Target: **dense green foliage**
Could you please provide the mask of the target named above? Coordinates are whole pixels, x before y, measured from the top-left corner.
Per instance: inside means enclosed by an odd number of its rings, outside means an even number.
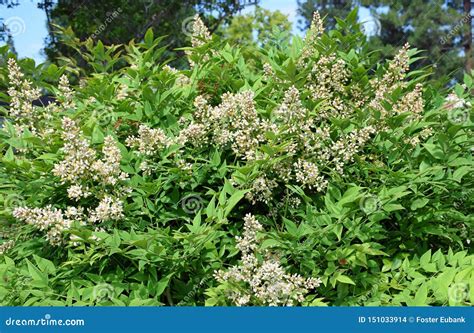
[[[0,131],[0,305],[235,305],[235,295],[249,295],[238,300],[242,304],[285,304],[289,298],[302,305],[472,305],[474,298],[474,257],[470,248],[473,212],[472,102],[473,77],[466,74],[450,95],[423,84],[427,77],[423,71],[406,71],[417,59],[418,50],[402,48],[393,60],[381,64],[377,54],[369,52],[354,11],[332,31],[324,34],[317,15],[305,41],[280,30],[252,53],[209,34],[198,19],[194,22],[192,47],[186,49],[192,68],[180,72],[160,62],[166,47],[149,31],[141,42],[113,48],[89,40],[78,45],[94,73],[78,78],[79,84],[70,88],[63,74],[82,73],[75,68],[50,65],[35,66],[31,60],[17,61],[25,76],[21,75],[4,47],[2,51],[0,81],[11,89],[0,96],[11,105],[1,109],[6,119]],[[222,278],[223,274],[250,267],[254,274],[269,266],[288,275],[276,274],[259,285],[265,290],[262,297],[244,280]],[[273,289],[288,284],[289,276],[318,279],[317,288],[298,288],[278,294],[278,302],[265,299]],[[35,86],[54,95],[58,102],[42,107],[29,104],[38,95]],[[241,260],[246,252],[252,263]]]

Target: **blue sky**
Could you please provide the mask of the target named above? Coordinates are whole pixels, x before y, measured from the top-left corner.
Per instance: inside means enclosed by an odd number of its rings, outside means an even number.
[[[4,6],[0,6],[0,17],[4,18],[5,22],[9,26],[13,33],[15,47],[20,57],[29,57],[34,59],[38,63],[43,62],[45,58],[41,51],[43,47],[44,40],[47,36],[46,19],[44,11],[37,8],[36,1],[21,1],[20,5],[13,8],[7,8]],[[297,5],[296,0],[262,0],[260,5],[264,8],[271,10],[279,10],[288,16],[293,25],[293,32],[296,34],[302,34],[298,28]],[[362,22],[367,21],[368,28],[369,32],[374,25],[370,22],[372,19],[368,10],[364,8],[360,8],[359,17]],[[253,11],[252,6],[245,9],[244,14]]]
[[[0,16],[4,19],[8,26],[12,26],[15,30],[13,34],[14,42],[15,47],[20,57],[28,57],[33,58],[38,62],[42,62],[44,59],[40,52],[43,47],[44,40],[47,36],[46,21],[46,17],[44,11],[37,8],[36,1],[21,1],[20,5],[13,8],[7,8],[4,6],[0,6]]]

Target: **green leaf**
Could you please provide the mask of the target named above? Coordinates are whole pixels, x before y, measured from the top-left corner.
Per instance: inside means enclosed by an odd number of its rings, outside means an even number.
[[[355,282],[349,277],[345,275],[340,275],[335,279],[338,281],[342,283],[347,284],[355,285]]]
[[[415,295],[414,302],[415,303],[410,305],[414,306],[422,306],[427,305],[427,298],[428,290],[426,284],[424,283],[417,291]]]
[[[173,273],[172,273],[168,275],[159,280],[156,287],[156,296],[160,296],[164,291],[168,285]]]
[[[421,256],[420,261],[420,266],[422,266],[422,267],[430,263],[431,259],[431,250],[429,250]]]
[[[425,198],[419,198],[421,199],[417,199],[412,202],[411,207],[410,205],[411,210],[416,210],[424,207],[429,201],[429,199]]]
[[[341,240],[342,230],[343,232],[343,227],[342,223],[338,223],[340,224],[336,224],[333,229],[334,234],[337,236],[339,242]]]
[[[224,213],[224,217],[227,217],[232,210],[235,206],[244,196],[249,190],[239,190],[232,194],[232,195],[227,202],[226,208]]]
[[[228,52],[224,51],[221,51],[221,54],[225,60],[229,63],[232,63],[234,59],[232,54]]]
[[[154,36],[152,28],[149,28],[146,33],[144,37],[145,44],[149,47],[151,47],[153,44]]]
[[[12,147],[9,147],[7,151],[3,157],[2,160],[7,163],[15,161],[14,160],[14,155]]]
[[[276,246],[280,246],[281,244],[280,242],[274,239],[267,239],[263,241],[261,246],[260,247],[262,250],[267,248]]]
[[[93,130],[92,135],[92,143],[96,144],[103,143],[104,141],[104,135],[102,131],[98,125],[96,125]]]
[[[338,206],[341,206],[347,203],[349,203],[353,202],[359,198],[361,188],[359,187],[351,187],[344,193],[342,198],[337,202]]]
[[[452,179],[453,178],[456,182],[460,182],[464,176],[470,172],[471,172],[472,168],[471,166],[462,166],[460,167],[454,171]]]
[[[284,217],[283,216],[283,221],[289,234],[295,237],[297,237],[299,233],[298,232],[298,228],[296,224],[292,221]]]
[[[387,204],[383,206],[383,208],[386,212],[390,212],[399,210],[403,210],[405,209],[402,205],[398,204]]]
[[[38,268],[33,265],[28,259],[25,259],[27,263],[28,269],[29,274],[37,286],[42,287],[46,287],[48,284],[48,279],[46,274],[41,272]]]
[[[438,145],[426,143],[422,146],[435,158],[438,159],[442,159],[444,158],[444,154],[441,148]]]
[[[43,272],[50,275],[55,275],[56,273],[56,268],[53,262],[47,259],[39,257],[40,256],[34,255],[33,256],[34,258],[36,263],[37,263],[38,268]]]

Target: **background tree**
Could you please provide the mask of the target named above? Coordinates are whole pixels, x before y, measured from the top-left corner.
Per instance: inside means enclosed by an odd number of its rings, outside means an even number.
[[[49,60],[55,60],[60,56],[77,57],[77,54],[60,40],[57,28],[66,28],[71,27],[75,37],[82,41],[90,37],[101,41],[105,45],[127,43],[132,39],[141,40],[148,29],[153,28],[155,35],[166,36],[165,43],[169,45],[169,50],[185,46],[191,25],[191,17],[197,13],[201,15],[212,32],[216,30],[220,25],[230,22],[231,17],[241,11],[245,6],[258,4],[259,0],[191,0],[187,1],[173,0],[139,0],[135,1],[117,0],[83,0],[79,1],[65,0],[43,0],[38,2],[38,7],[45,11],[49,33],[46,42],[45,52]],[[18,5],[19,1],[2,1],[3,5],[11,6]]]
[[[280,31],[290,31],[292,25],[287,16],[278,10],[276,11],[271,11],[257,6],[254,12],[247,14],[234,16],[229,24],[220,28],[219,32],[229,43],[258,47],[257,43],[264,44],[271,38],[272,33],[276,28]]]
[[[447,84],[453,77],[460,79],[464,68],[469,71],[472,66],[472,33],[468,27],[472,27],[471,4],[470,0],[403,0],[399,1],[387,0],[366,1],[336,0],[299,0],[299,14],[303,17],[302,26],[308,27],[313,10],[319,10],[323,15],[327,15],[326,22],[327,29],[333,29],[335,22],[334,16],[343,18],[352,7],[359,6],[368,7],[379,24],[379,33],[369,37],[369,47],[373,50],[380,50],[383,58],[391,58],[404,43],[408,42],[414,47],[424,50],[424,59],[416,64],[414,69],[429,66],[433,67],[433,79],[440,79],[440,84]]]
[[[389,6],[387,11],[383,12],[372,10],[373,14],[378,16],[381,29],[380,34],[371,37],[369,45],[374,49],[382,48],[383,57],[391,57],[401,45],[407,42],[414,47],[424,50],[424,59],[415,65],[415,69],[431,65],[433,69],[433,79],[439,79],[441,84],[449,83],[452,77],[459,79],[462,77],[463,65],[465,58],[462,52],[463,38],[463,23],[464,17],[462,0],[441,1],[437,0],[403,0],[401,1],[380,1],[380,6]]]
[[[464,15],[464,19],[465,23],[464,30],[465,31],[463,44],[464,42],[465,62],[465,70],[468,74],[473,70],[473,51],[472,53],[473,36],[472,29],[473,31],[472,7],[472,2],[469,0],[463,0]]]
[[[345,18],[356,4],[356,1],[350,0],[297,0],[298,6],[298,14],[302,17],[299,21],[303,30],[309,28],[312,18],[313,12],[317,10],[322,15],[320,16],[325,17],[325,27],[330,30],[334,29],[336,22],[335,18]]]

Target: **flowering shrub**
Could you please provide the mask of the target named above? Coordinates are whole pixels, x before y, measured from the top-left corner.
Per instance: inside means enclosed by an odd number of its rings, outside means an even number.
[[[304,40],[279,31],[256,55],[212,36],[197,16],[190,48],[185,49],[191,69],[178,70],[157,61],[166,50],[150,30],[141,43],[107,47],[100,42],[72,42],[81,51],[92,75],[69,61],[62,67],[43,65],[35,68],[31,60],[16,61],[3,47],[2,86],[10,87],[0,97],[9,103],[0,133],[1,220],[0,259],[0,303],[6,305],[472,305],[473,257],[469,247],[473,217],[472,100],[473,78],[469,75],[447,95],[422,84],[427,73],[408,71],[420,52],[403,45],[395,58],[382,65],[375,54],[366,52],[365,41],[354,12],[333,31],[324,34],[323,23],[317,13]],[[41,92],[54,95],[54,102],[37,106]]]

